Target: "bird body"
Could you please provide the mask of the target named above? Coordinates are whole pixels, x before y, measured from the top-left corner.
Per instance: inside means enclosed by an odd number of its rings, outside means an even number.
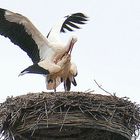
[[[73,27],[74,28],[80,29],[79,28],[77,24],[85,24],[85,21],[87,21],[87,17],[84,14],[80,13],[76,13],[65,17],[52,28],[46,37],[43,35],[41,33],[31,22],[28,18],[20,14],[12,12],[8,10],[0,8],[0,34],[4,36],[9,38],[15,45],[19,46],[22,50],[26,52],[33,62],[33,65],[32,65],[25,69],[19,75],[23,75],[27,73],[41,74],[45,76],[46,81],[47,89],[53,89],[57,87],[60,83],[64,82],[64,86],[65,90],[70,90],[70,87],[66,87],[68,82],[68,80],[71,85],[71,81],[75,86],[76,84],[74,72],[77,73],[77,69],[75,65],[71,62],[71,54],[73,47],[77,40],[76,36],[72,36],[66,44],[62,43],[59,37],[59,33],[61,32],[65,33],[65,30],[72,31],[73,31]]]
[[[70,64],[70,59],[69,57],[69,61],[66,61],[64,67],[62,68],[57,72],[53,74],[48,75],[46,78],[46,85],[47,89],[52,90],[52,89],[56,89],[57,86],[61,84],[61,82],[65,81],[67,75],[68,76],[70,72],[69,69],[70,71],[71,62]]]
[[[64,86],[66,91],[69,91],[71,87],[71,81],[75,87],[77,84],[74,77],[76,76],[78,72],[77,73],[77,68],[75,64],[70,61],[72,59],[70,58],[68,59],[67,60],[63,68],[61,68],[61,70],[56,73],[48,75],[46,78],[46,85],[47,89],[51,90],[52,89],[56,89],[56,87],[62,83],[63,82],[64,82]]]

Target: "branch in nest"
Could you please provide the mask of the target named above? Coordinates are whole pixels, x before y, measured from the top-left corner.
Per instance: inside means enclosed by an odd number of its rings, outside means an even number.
[[[44,102],[45,107],[45,111],[47,122],[47,129],[48,127],[48,114],[46,102]]]
[[[62,123],[61,127],[59,131],[61,131],[64,125],[65,119],[66,121],[66,117],[68,113],[68,111],[69,111],[71,107],[69,105],[69,107],[66,112]]]
[[[113,94],[109,92],[103,88],[102,88],[101,84],[100,86],[96,80],[94,80],[95,84],[102,90],[108,94],[112,95],[110,96],[115,96],[115,93],[113,93]]]

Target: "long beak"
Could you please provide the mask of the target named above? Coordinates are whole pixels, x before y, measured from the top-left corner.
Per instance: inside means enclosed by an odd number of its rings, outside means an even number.
[[[71,42],[68,49],[61,57],[61,58],[58,59],[61,60],[64,56],[68,54],[71,55],[73,48],[73,47],[75,43],[74,44],[71,40]],[[57,60],[53,61],[56,63],[59,61]]]
[[[66,53],[66,54],[70,54],[70,56],[73,49],[74,43],[71,42],[68,50]]]
[[[66,53],[65,52],[61,58],[62,59],[66,54],[70,54],[70,56],[74,45],[75,44],[71,42],[69,46],[69,48]]]

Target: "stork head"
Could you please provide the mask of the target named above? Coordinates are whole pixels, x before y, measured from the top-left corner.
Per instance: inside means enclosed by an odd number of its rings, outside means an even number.
[[[71,38],[71,41],[74,45],[76,43],[78,39],[77,38],[77,37],[73,35]]]
[[[64,56],[69,54],[70,56],[74,45],[77,41],[77,37],[75,36],[71,36],[71,37],[66,45],[66,47],[62,49],[60,49],[61,51],[62,52],[58,54],[58,52],[54,60],[55,64],[56,63],[64,57]]]

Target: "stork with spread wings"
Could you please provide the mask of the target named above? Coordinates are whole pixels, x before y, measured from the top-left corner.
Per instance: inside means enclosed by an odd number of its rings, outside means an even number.
[[[65,30],[72,31],[73,31],[75,27],[76,29],[80,29],[81,28],[77,25],[80,24],[85,24],[87,20],[87,16],[82,13],[76,13],[66,16],[55,25],[50,31],[47,36],[48,37],[43,36],[40,32],[31,22],[28,18],[20,14],[12,12],[8,10],[0,8],[0,34],[4,36],[9,38],[15,45],[19,46],[22,50],[26,52],[27,54],[31,59],[33,63],[34,64],[25,69],[19,74],[22,75],[29,73],[38,74],[44,75],[46,80],[46,85],[47,89],[51,90],[52,89],[56,90],[56,88],[60,83],[64,82],[64,87],[65,91],[69,91],[71,87],[71,82],[74,86],[78,85],[76,83],[75,77],[77,74],[77,68],[75,64],[71,62],[71,54],[73,47],[77,40],[76,36],[71,36],[68,42],[64,43],[60,40],[59,35],[60,32],[65,33]]]

